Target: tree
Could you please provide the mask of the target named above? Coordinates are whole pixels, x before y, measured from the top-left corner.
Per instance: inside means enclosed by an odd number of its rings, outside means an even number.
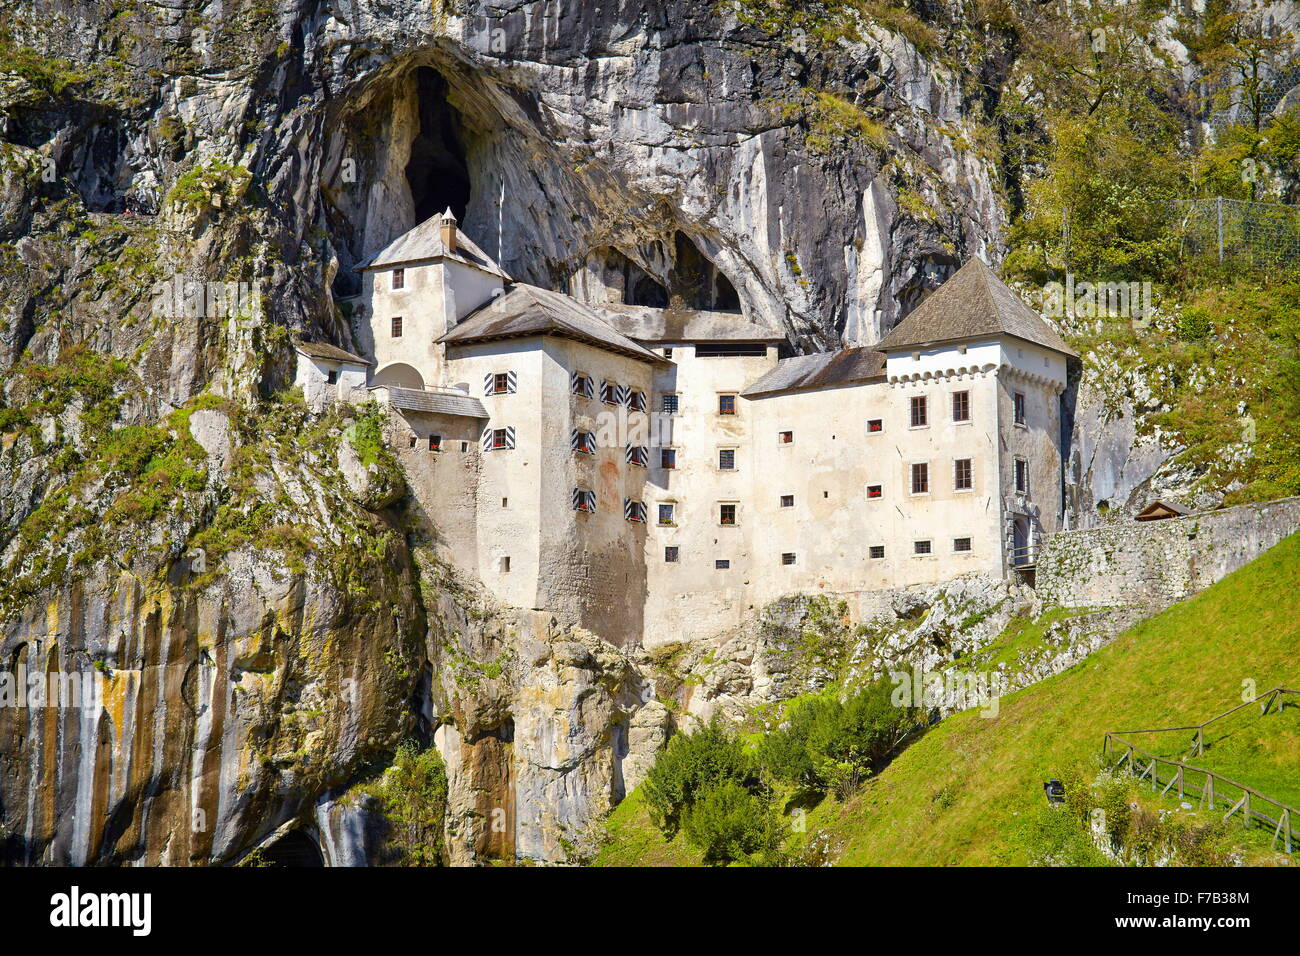
[[[684,817],[684,830],[687,838],[703,855],[703,861],[709,865],[721,865],[764,857],[776,851],[782,842],[781,821],[770,803],[735,781],[728,780],[702,790]]]
[[[743,750],[738,740],[726,732],[716,714],[710,723],[694,733],[675,735],[656,760],[643,785],[643,790],[652,821],[669,840],[678,832],[684,816],[706,788],[731,781],[750,791],[759,790],[760,782],[752,760]]]

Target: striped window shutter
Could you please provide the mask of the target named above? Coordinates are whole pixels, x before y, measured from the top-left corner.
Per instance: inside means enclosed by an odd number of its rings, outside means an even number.
[[[507,372],[507,392],[513,394],[517,392],[517,373],[513,370]]]
[[[576,372],[572,372],[570,377],[571,381],[571,393],[576,394],[580,394],[584,391],[583,380],[583,376]]]
[[[578,451],[582,441],[582,432],[577,429],[572,429],[571,434],[571,439],[570,448],[572,452]]]
[[[622,385],[617,385],[615,391],[615,403],[625,407],[630,405],[631,397],[631,391],[630,387]]]
[[[594,398],[594,383],[593,379],[589,377],[585,377],[583,382],[584,396],[587,398]]]
[[[515,428],[512,426],[507,426],[505,430],[506,434],[506,448],[513,449],[516,447],[516,437]]]
[[[490,426],[485,428],[481,437],[481,445],[484,452],[491,450],[493,433],[493,430]]]
[[[485,374],[484,379],[484,395],[489,396],[493,394],[494,374],[490,372]]]

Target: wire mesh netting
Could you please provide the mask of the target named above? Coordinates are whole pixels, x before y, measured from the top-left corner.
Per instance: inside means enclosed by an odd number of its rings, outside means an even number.
[[[1215,198],[1175,201],[1183,254],[1246,269],[1300,266],[1300,207],[1277,203],[1241,201],[1217,197]]]

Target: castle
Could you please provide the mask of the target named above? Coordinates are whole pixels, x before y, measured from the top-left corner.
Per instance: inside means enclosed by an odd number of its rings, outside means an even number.
[[[971,260],[874,346],[779,359],[783,334],[727,312],[691,312],[579,300],[554,291],[514,282],[459,229],[450,211],[410,230],[358,266],[363,282],[351,314],[359,356],[319,343],[300,343],[298,381],[312,404],[372,396],[391,408],[390,437],[403,463],[415,501],[434,527],[439,555],[477,578],[505,605],[544,611],[620,644],[640,640],[648,646],[716,634],[772,600],[793,592],[851,593],[942,581],[969,572],[1008,574],[1032,564],[1038,537],[1060,528],[1063,505],[1061,400],[1073,351],[980,260]]]

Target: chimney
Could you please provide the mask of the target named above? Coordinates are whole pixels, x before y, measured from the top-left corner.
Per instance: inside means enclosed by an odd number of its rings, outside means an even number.
[[[448,206],[440,220],[440,235],[445,253],[452,253],[456,251],[457,220]]]

